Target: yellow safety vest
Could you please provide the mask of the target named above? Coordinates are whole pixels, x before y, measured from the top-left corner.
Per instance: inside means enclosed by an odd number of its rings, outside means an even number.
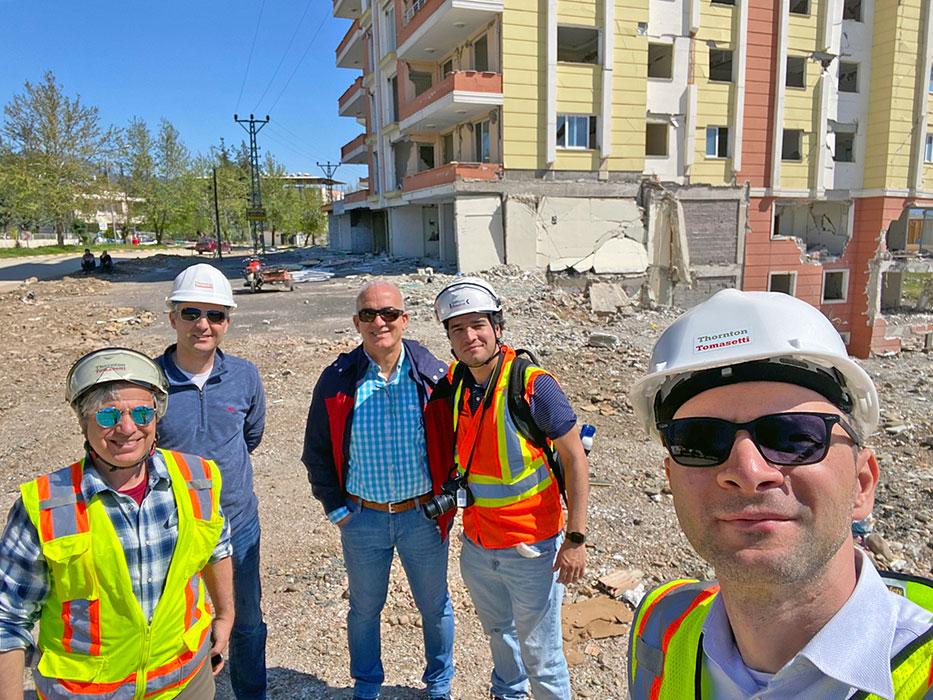
[[[80,698],[98,700],[166,700],[178,695],[200,669],[209,653],[212,615],[200,573],[217,545],[223,524],[219,509],[221,474],[213,460],[159,449],[167,465],[178,513],[178,538],[161,597],[148,624],[133,590],[122,545],[99,496],[86,503],[81,490],[84,460],[21,486],[24,507],[37,532],[49,570],[50,590],[41,612],[38,645],[42,653],[35,676],[36,688],[41,698]]]
[[[702,660],[702,627],[719,587],[716,582],[702,582],[692,579],[682,579],[663,584],[646,595],[639,606],[632,624],[629,642],[629,690],[631,700],[684,700],[688,698],[713,698],[712,685]],[[933,625],[929,630],[898,653],[891,661],[892,679],[896,700],[922,700],[933,686]],[[933,581],[891,572],[879,572],[886,585],[933,613]],[[882,700],[877,695],[858,692],[850,700]]]

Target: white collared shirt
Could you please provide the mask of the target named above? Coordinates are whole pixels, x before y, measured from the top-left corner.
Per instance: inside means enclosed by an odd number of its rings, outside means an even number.
[[[858,578],[854,591],[844,605],[808,643],[776,674],[761,673],[748,668],[737,649],[721,596],[717,596],[711,606],[703,627],[704,664],[711,677],[715,700],[787,700],[844,700],[860,690],[893,700],[894,692],[891,676],[890,661],[898,652],[927,630],[933,622],[933,614],[887,589],[868,557],[856,550]]]

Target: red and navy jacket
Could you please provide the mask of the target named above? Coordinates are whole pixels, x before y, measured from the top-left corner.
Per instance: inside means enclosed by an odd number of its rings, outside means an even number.
[[[356,389],[368,370],[370,361],[361,345],[348,353],[343,353],[323,371],[315,387],[306,425],[302,460],[306,468],[314,497],[321,502],[326,513],[346,505],[346,470],[348,462]],[[411,364],[410,376],[416,382],[423,409],[427,404],[435,386],[446,376],[446,365],[420,344],[414,341],[403,339],[406,354]],[[452,449],[452,428],[448,431],[429,429],[427,419],[425,435],[433,492],[437,495],[453,470]],[[453,511],[437,520],[441,534],[445,538],[454,515]]]

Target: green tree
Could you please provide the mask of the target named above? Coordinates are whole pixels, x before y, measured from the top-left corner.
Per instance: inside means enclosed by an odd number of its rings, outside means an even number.
[[[22,207],[25,218],[54,223],[59,244],[64,244],[64,238],[76,209],[95,192],[95,164],[113,154],[114,130],[100,128],[97,107],[83,105],[79,96],[68,97],[52,72],[48,70],[40,83],[25,82],[23,92],[14,96],[4,108],[5,120],[1,131],[14,158],[12,179],[15,183],[17,207]]]

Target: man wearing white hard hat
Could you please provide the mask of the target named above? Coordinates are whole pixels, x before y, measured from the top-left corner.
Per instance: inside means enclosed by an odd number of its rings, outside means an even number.
[[[178,450],[197,450],[216,461],[224,477],[223,508],[232,530],[236,617],[230,641],[230,674],[232,687],[238,700],[262,700],[266,695],[265,645],[267,633],[260,606],[260,530],[257,498],[254,491],[251,455],[262,439],[265,420],[265,394],[257,368],[249,361],[223,352],[219,347],[231,325],[231,314],[236,305],[230,284],[221,271],[208,264],[200,263],[188,267],[177,276],[167,300],[169,320],[176,333],[176,343],[169,346],[157,360],[169,380],[170,409],[159,425],[159,445]]]
[[[463,276],[446,285],[435,300],[435,315],[443,324],[456,361],[433,395],[426,413],[426,428],[439,436],[452,432],[448,462],[452,474],[443,496],[424,508],[435,517],[456,507],[463,507],[463,531],[460,570],[490,643],[493,666],[490,677],[491,696],[500,700],[519,700],[531,694],[536,700],[571,700],[571,687],[561,634],[561,608],[564,585],[578,581],[584,573],[589,471],[586,455],[576,427],[576,416],[555,378],[503,342],[504,317],[501,300],[486,280]],[[567,508],[566,529],[560,498],[564,490]]]
[[[715,570],[716,581],[678,580],[661,585],[643,599],[633,621],[629,650],[629,685],[631,698],[902,698],[926,698],[933,680],[933,581],[879,571],[851,539],[851,524],[871,513],[880,469],[874,453],[865,443],[879,423],[878,394],[869,376],[847,353],[841,338],[827,318],[811,305],[782,293],[721,291],[679,318],[663,333],[653,349],[648,374],[631,389],[630,400],[643,427],[668,450],[665,468],[680,526],[694,548]]]
[[[85,355],[74,364],[66,379],[66,399],[76,413],[85,442],[83,456],[74,463],[22,485],[0,542],[0,699],[23,699],[23,669],[36,646],[40,655],[33,676],[39,697],[54,700],[69,698],[134,698],[208,700],[214,697],[213,673],[219,672],[232,625],[233,603],[230,533],[220,506],[221,478],[216,464],[199,456],[156,448],[156,429],[168,399],[167,384],[161,369],[146,355],[126,348],[104,348]],[[31,633],[38,622],[37,640]]]

